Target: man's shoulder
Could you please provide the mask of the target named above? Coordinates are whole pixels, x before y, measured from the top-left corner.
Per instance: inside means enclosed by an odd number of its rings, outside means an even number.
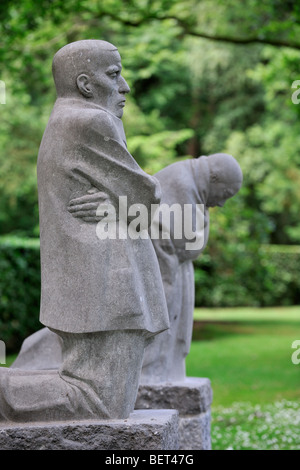
[[[76,126],[80,130],[82,129],[100,132],[105,135],[114,138],[116,134],[116,125],[114,117],[108,112],[92,103],[84,102],[80,102],[80,100],[61,100],[56,101],[54,108],[52,118],[59,121],[65,126]]]

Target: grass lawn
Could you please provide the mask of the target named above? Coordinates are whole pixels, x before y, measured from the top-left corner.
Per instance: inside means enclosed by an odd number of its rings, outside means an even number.
[[[212,424],[213,449],[300,449],[300,364],[296,365],[292,363],[291,356],[295,350],[291,348],[292,342],[300,338],[300,307],[258,309],[252,308],[218,309],[196,309],[192,347],[186,361],[188,376],[210,377],[213,389]]]
[[[277,320],[281,321],[290,320],[300,323],[300,306],[293,306],[289,307],[277,307],[255,308],[250,307],[228,308],[195,308],[194,315],[194,320],[220,320],[231,321],[235,320],[242,321],[251,320],[249,321],[258,320],[273,320],[271,321]]]
[[[257,309],[244,308],[238,309],[196,309],[193,339],[190,352],[186,361],[188,376],[210,377],[214,394],[214,405],[228,406],[237,401],[247,401],[253,403],[267,403],[281,399],[300,400],[300,366],[292,363],[291,356],[294,351],[291,347],[293,341],[300,338],[300,307]]]

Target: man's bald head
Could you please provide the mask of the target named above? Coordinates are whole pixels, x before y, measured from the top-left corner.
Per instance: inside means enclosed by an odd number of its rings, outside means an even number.
[[[53,75],[58,96],[61,97],[74,96],[78,91],[76,80],[80,74],[93,74],[101,62],[101,56],[106,54],[108,52],[117,51],[116,47],[110,43],[102,40],[82,40],[68,44],[60,49],[54,56],[52,67]]]

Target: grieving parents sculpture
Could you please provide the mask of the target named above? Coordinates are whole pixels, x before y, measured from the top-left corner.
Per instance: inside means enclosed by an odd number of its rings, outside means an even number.
[[[195,286],[193,262],[202,252],[206,247],[209,237],[209,207],[223,206],[226,200],[234,196],[240,189],[243,177],[239,164],[230,154],[214,154],[207,157],[203,156],[195,159],[190,159],[173,163],[155,174],[161,185],[162,195],[160,204],[166,204],[169,208],[178,206],[184,211],[184,206],[189,205],[195,209],[197,204],[203,205],[203,222],[198,228],[199,233],[195,232],[195,237],[202,241],[197,249],[186,249],[187,240],[185,236],[175,238],[172,224],[167,238],[162,238],[162,231],[166,228],[159,220],[159,237],[152,240],[159,263],[167,303],[170,322],[170,328],[155,337],[145,350],[140,383],[145,384],[153,384],[171,382],[182,382],[186,379],[185,366],[185,358],[189,352],[192,336]],[[49,368],[58,368],[61,362],[61,345],[60,338],[44,328],[26,339],[23,345],[14,367]],[[96,223],[99,219],[96,214],[97,208],[103,197],[102,193],[95,193],[82,196],[71,201],[69,208],[74,217],[78,217]]]
[[[62,363],[59,371],[29,371],[14,369],[0,369],[0,418],[18,421],[99,418],[126,418],[133,410],[136,397],[144,349],[150,337],[168,328],[168,313],[157,258],[150,239],[111,239],[101,240],[96,236],[95,225],[74,217],[67,210],[70,200],[97,191],[116,206],[119,197],[126,195],[129,204],[140,203],[149,208],[160,201],[160,188],[157,180],[143,172],[126,148],[126,140],[121,119],[126,95],[130,90],[121,73],[121,59],[116,47],[104,41],[86,40],[69,44],[58,51],[53,60],[53,73],[58,96],[42,140],[38,160],[38,178],[41,254],[41,322],[58,335],[62,344]]]

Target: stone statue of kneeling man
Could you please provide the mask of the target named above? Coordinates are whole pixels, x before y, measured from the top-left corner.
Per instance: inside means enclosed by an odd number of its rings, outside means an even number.
[[[71,200],[96,191],[104,195],[117,208],[119,197],[127,197],[128,205],[143,204],[150,211],[151,205],[160,203],[160,186],[158,180],[144,172],[127,150],[124,131],[121,119],[129,87],[121,74],[121,57],[116,47],[104,41],[96,40],[85,40],[68,44],[57,52],[53,61],[53,72],[57,93],[57,98],[41,143],[37,164],[41,247],[41,303],[40,322],[59,338],[62,354],[59,370],[22,370],[15,368],[0,368],[0,420],[21,421],[38,421],[98,418],[127,418],[133,410],[137,394],[144,350],[150,339],[169,327],[168,313],[158,261],[150,239],[98,238],[94,224],[72,216],[68,209]],[[129,222],[118,214],[117,229]]]

